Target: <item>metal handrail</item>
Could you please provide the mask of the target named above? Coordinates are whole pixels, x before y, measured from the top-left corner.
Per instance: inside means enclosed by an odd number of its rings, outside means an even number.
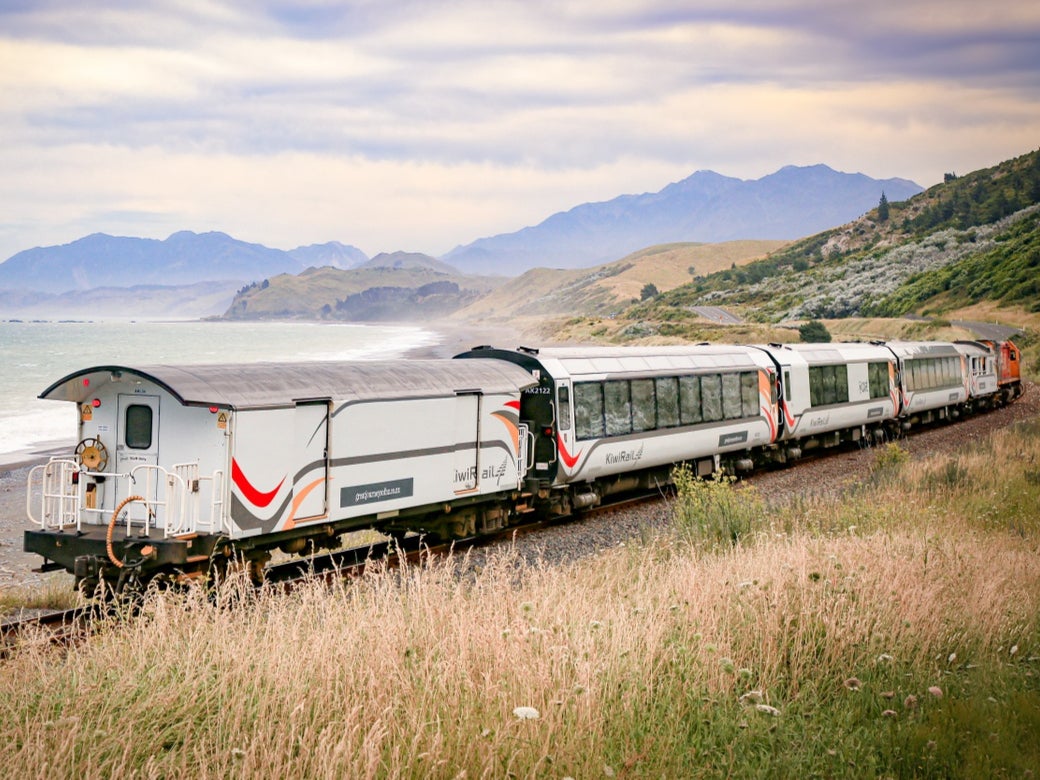
[[[82,504],[81,496],[78,489],[74,492],[67,491],[64,487],[74,484],[70,474],[79,470],[79,465],[75,460],[55,457],[43,464],[38,464],[31,469],[27,477],[26,502],[26,513],[29,520],[34,524],[42,528],[62,528],[74,526],[79,530],[81,519],[79,509]],[[40,518],[34,516],[32,502],[34,491],[34,483],[39,480],[40,500]],[[52,521],[56,504],[57,522]]]
[[[225,473],[218,469],[208,476],[199,476],[197,463],[173,465],[173,472],[153,464],[140,464],[127,473],[88,471],[74,459],[55,457],[46,462],[32,467],[27,475],[26,514],[31,523],[41,528],[58,530],[70,528],[81,531],[85,516],[93,513],[104,516],[112,510],[87,506],[87,489],[89,478],[112,481],[118,488],[118,495],[140,494],[144,499],[145,517],[134,520],[128,511],[126,516],[127,534],[135,524],[140,524],[145,533],[152,527],[167,537],[200,530],[200,513],[196,484],[208,481],[213,485],[206,531],[230,533],[230,519],[224,516],[225,500]]]

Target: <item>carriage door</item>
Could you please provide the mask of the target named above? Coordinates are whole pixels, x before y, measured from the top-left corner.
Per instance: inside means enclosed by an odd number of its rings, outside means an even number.
[[[296,451],[293,471],[297,475],[293,487],[295,511],[294,515],[296,522],[327,514],[328,442],[328,403],[299,403],[294,410],[294,439]]]
[[[479,394],[458,394],[455,399],[455,416],[454,493],[459,494],[475,491],[478,487],[479,453],[479,441],[480,431],[479,426],[480,398]]]
[[[110,464],[109,469],[121,474],[128,474],[137,466],[158,464],[159,397],[151,395],[121,394],[118,397],[118,427],[114,470]],[[137,488],[132,482],[129,488],[124,480],[115,480],[116,500],[120,501],[129,495],[142,490],[145,483],[143,478]]]

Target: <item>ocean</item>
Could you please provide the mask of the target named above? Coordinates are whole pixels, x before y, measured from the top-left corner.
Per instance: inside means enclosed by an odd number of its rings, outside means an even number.
[[[393,358],[439,341],[438,334],[413,326],[258,322],[0,322],[0,460],[12,460],[11,454],[32,451],[64,442],[75,443],[76,411],[73,404],[40,400],[36,397],[53,383],[76,370],[98,365],[120,365],[234,363],[265,361],[371,359]]]

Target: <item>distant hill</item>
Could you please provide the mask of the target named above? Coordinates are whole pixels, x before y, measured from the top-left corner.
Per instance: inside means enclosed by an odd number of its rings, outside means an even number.
[[[462,273],[458,269],[429,255],[418,253],[411,253],[399,251],[392,253],[381,253],[366,262],[359,264],[358,268],[372,269],[377,268],[408,269],[423,268],[450,275]]]
[[[641,250],[614,262],[586,269],[533,269],[513,279],[457,313],[456,318],[476,322],[507,323],[517,318],[572,316],[613,316],[624,310],[635,300],[639,299],[645,285],[651,284],[662,293],[689,282],[691,278],[748,263],[785,244],[781,241],[735,241],[718,244],[679,243],[656,246]]]
[[[142,285],[181,286],[206,281],[226,281],[249,282],[282,273],[295,273],[322,259],[361,261],[368,259],[359,250],[336,243],[301,248],[288,252],[238,240],[220,232],[196,233],[181,230],[164,240],[112,236],[96,233],[65,245],[35,248],[18,253],[0,265],[0,289],[59,293],[103,287],[130,287]]]
[[[919,185],[904,179],[876,180],[864,175],[837,172],[825,165],[804,167],[788,166],[761,179],[745,181],[702,170],[655,193],[621,196],[607,202],[582,204],[568,211],[555,214],[536,226],[476,241],[453,249],[442,258],[467,273],[494,273],[513,276],[535,267],[581,268],[602,264],[648,246],[679,242],[715,243],[741,239],[768,239],[791,240],[846,223],[877,205],[883,192],[890,203],[903,200],[923,190]]]
[[[223,317],[230,319],[317,319],[333,321],[424,321],[443,317],[470,304],[493,289],[501,281],[443,271],[449,267],[429,256],[399,253],[395,255],[381,255],[355,269],[311,268],[297,275],[283,274],[272,277],[259,284],[253,283],[239,291]]]
[[[314,244],[287,251],[289,255],[302,267],[319,267],[328,266],[345,269],[355,267],[368,261],[367,255],[355,247],[343,244],[337,241],[333,241],[322,244]]]
[[[794,242],[762,259],[738,268],[726,269],[674,289],[625,313],[635,318],[662,319],[704,304],[728,307],[758,321],[864,316],[901,316],[913,313],[937,313],[986,301],[1040,311],[1040,152],[1035,152],[959,177],[949,174],[946,181],[902,203],[880,204],[857,220]]]

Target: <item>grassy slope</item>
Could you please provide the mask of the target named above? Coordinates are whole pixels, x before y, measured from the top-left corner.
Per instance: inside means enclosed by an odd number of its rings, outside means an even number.
[[[958,457],[908,464],[899,449],[880,450],[873,482],[836,497],[816,497],[769,508],[752,492],[708,484],[708,495],[687,491],[676,504],[679,532],[570,566],[527,566],[505,554],[489,557],[478,571],[460,577],[454,562],[367,576],[335,590],[302,589],[289,596],[270,591],[256,599],[153,596],[141,618],[125,624],[114,619],[87,643],[60,649],[31,641],[0,663],[0,762],[11,777],[211,776],[491,777],[596,777],[1023,776],[1040,758],[1040,517],[1040,425],[1027,431],[1005,431]],[[749,519],[734,547],[711,531],[737,511]],[[1006,464],[994,481],[992,462]]]
[[[455,318],[475,322],[507,322],[520,318],[533,319],[580,315],[601,316],[615,315],[639,297],[644,285],[652,283],[662,292],[689,281],[691,267],[698,274],[708,274],[721,269],[750,262],[783,245],[782,241],[734,241],[717,244],[670,244],[651,247],[611,263],[591,269],[535,269],[507,282],[501,287],[457,314]]]

